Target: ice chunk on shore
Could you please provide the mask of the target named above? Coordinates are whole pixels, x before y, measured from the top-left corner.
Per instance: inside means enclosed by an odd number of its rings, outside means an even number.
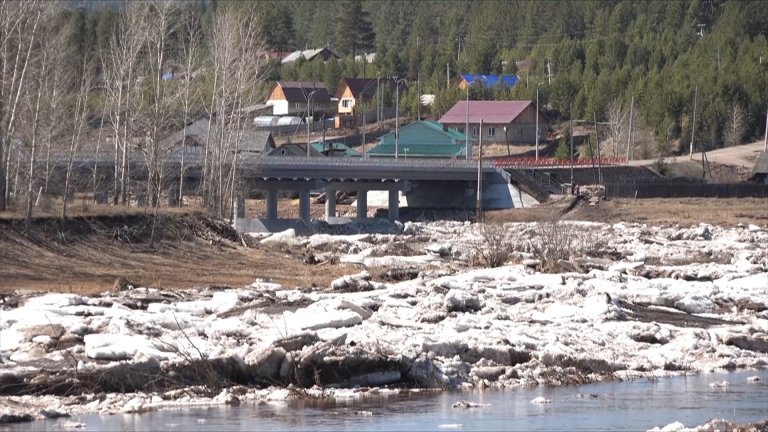
[[[173,353],[163,352],[157,349],[156,346],[143,335],[105,334],[90,334],[84,336],[85,349],[85,353],[87,357],[95,359],[112,360],[125,360],[133,358],[138,354],[142,354],[147,357],[159,360],[166,360],[177,357]]]
[[[26,308],[45,309],[55,309],[60,307],[81,305],[86,303],[87,299],[81,296],[75,294],[61,293],[51,293],[36,297],[29,298],[24,305]]]

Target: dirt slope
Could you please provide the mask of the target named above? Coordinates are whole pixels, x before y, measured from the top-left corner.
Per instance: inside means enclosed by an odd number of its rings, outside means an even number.
[[[199,215],[177,215],[161,217],[157,230],[157,239],[151,247],[148,241],[151,228],[151,217],[143,215],[77,217],[64,222],[54,218],[37,219],[29,233],[25,233],[23,221],[16,219],[0,219],[0,290],[19,289],[90,293],[110,289],[119,276],[136,285],[169,288],[186,288],[219,285],[244,286],[259,278],[290,286],[327,286],[333,278],[355,270],[341,266],[319,265],[314,266],[304,265],[301,252],[277,251],[243,247],[236,233],[224,223]]]

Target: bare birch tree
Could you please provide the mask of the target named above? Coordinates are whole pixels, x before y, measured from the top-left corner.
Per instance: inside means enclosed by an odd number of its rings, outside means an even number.
[[[183,81],[181,93],[181,99],[183,107],[183,136],[180,148],[179,191],[178,190],[179,206],[183,206],[184,182],[185,170],[186,144],[187,126],[189,122],[193,100],[197,97],[197,87],[193,85],[193,79],[200,65],[202,42],[202,36],[199,19],[191,13],[190,16],[186,17],[181,48],[180,58],[183,63]]]
[[[255,91],[263,81],[264,67],[267,61],[267,52],[256,22],[251,17],[230,7],[223,10],[215,19],[212,38],[212,76],[213,88],[209,110],[209,131],[206,146],[204,189],[205,205],[219,216],[224,216],[228,201],[230,211],[236,185],[238,153],[247,121],[243,117],[244,111],[255,99]]]
[[[43,130],[51,125],[48,117],[55,114],[48,108],[51,88],[49,76],[53,67],[59,67],[63,69],[63,64],[57,64],[56,51],[64,48],[61,41],[69,35],[61,26],[56,27],[56,17],[60,10],[60,3],[43,3],[41,7],[41,25],[49,30],[41,34],[34,48],[30,70],[30,88],[27,92],[28,115],[24,122],[27,132],[24,137],[24,141],[28,148],[28,169],[26,173],[27,186],[26,190],[25,229],[29,229],[39,180],[38,171],[38,155],[41,143],[44,139]],[[58,95],[53,95],[54,100]]]
[[[0,211],[5,211],[10,180],[9,166],[12,152],[9,145],[14,134],[18,119],[20,101],[27,84],[26,79],[31,55],[39,29],[39,25],[42,12],[42,2],[38,0],[28,1],[9,1],[0,2]]]
[[[622,143],[625,142],[628,129],[627,121],[628,123],[629,110],[623,107],[620,99],[615,99],[608,104],[605,115],[608,124],[607,137],[610,144],[610,148],[605,150],[614,157],[618,157]]]
[[[109,116],[114,138],[114,194],[113,203],[117,205],[118,199],[124,205],[127,201],[127,195],[129,162],[133,138],[136,113],[132,111],[136,104],[135,99],[141,96],[135,92],[139,80],[138,65],[140,53],[145,44],[147,26],[151,19],[149,9],[145,3],[136,2],[131,4],[122,11],[118,30],[112,36],[109,49],[102,60],[104,73],[105,95],[107,99]]]
[[[145,116],[146,129],[146,141],[141,149],[145,159],[147,168],[147,193],[152,205],[156,210],[159,203],[163,180],[163,169],[169,149],[162,148],[161,135],[166,133],[172,123],[174,96],[172,92],[166,91],[167,86],[163,78],[164,71],[168,62],[167,48],[169,35],[174,29],[175,24],[170,3],[166,1],[159,0],[148,3],[153,18],[147,29],[147,67],[146,80],[149,84],[147,106],[147,116]]]
[[[71,116],[71,127],[65,174],[63,193],[63,199],[61,217],[64,220],[67,216],[67,210],[69,198],[69,193],[73,176],[73,168],[74,162],[87,121],[88,113],[88,97],[92,91],[93,83],[93,66],[87,55],[83,60],[82,72],[79,78],[75,97],[74,106],[70,108]]]
[[[734,103],[730,110],[729,109],[725,127],[724,136],[724,140],[725,146],[733,146],[741,144],[742,138],[744,134],[744,130],[745,116],[744,111],[738,103]]]

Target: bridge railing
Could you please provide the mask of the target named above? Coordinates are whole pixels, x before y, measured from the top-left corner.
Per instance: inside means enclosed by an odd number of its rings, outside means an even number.
[[[499,168],[526,168],[567,167],[571,166],[572,161],[552,158],[541,158],[537,159],[532,157],[502,157],[494,160],[494,165]],[[626,158],[602,158],[596,159],[587,158],[583,159],[577,159],[573,160],[573,165],[578,167],[597,165],[598,163],[603,166],[616,165],[621,165],[626,164]]]

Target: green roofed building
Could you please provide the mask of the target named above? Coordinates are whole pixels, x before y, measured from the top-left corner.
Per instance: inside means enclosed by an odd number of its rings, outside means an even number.
[[[361,156],[359,153],[342,142],[335,142],[331,141],[327,142],[321,140],[316,142],[311,143],[311,148],[319,153],[326,155],[324,156],[349,157]]]
[[[462,158],[465,154],[466,135],[456,129],[447,127],[433,121],[417,121],[399,128],[400,139],[398,149],[398,157],[406,158],[410,157],[419,158]],[[396,146],[395,133],[394,131],[379,137],[379,144],[367,152],[368,157],[395,157]],[[468,144],[472,145],[474,141],[470,139]]]

